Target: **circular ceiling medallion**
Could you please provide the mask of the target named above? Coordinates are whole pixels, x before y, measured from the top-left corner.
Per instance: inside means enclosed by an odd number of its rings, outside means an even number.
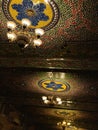
[[[36,28],[43,28],[44,30],[48,30],[54,27],[57,23],[59,19],[59,10],[57,4],[52,0],[3,0],[2,4],[2,8],[4,13],[8,20],[13,20],[18,24],[20,25],[21,24],[21,20],[24,18],[30,19],[31,23],[30,29],[33,30]]]
[[[64,82],[66,83],[64,83],[60,81],[52,81],[48,79],[43,80],[39,81],[39,83],[38,83],[40,87],[41,87],[47,90],[52,91],[59,92],[68,91],[70,87],[68,83]]]
[[[63,111],[64,110],[60,111],[55,111],[56,114],[64,117],[73,117],[77,115],[73,112]]]

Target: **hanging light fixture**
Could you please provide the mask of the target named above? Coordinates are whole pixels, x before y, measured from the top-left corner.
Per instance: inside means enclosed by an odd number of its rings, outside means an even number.
[[[63,130],[67,130],[65,129],[69,127],[72,125],[72,121],[70,120],[66,121],[68,120],[63,120],[62,122],[58,122],[57,125],[61,127],[62,127]]]
[[[30,45],[30,46],[34,46],[36,47],[41,45],[42,43],[41,39],[40,39],[43,34],[44,34],[44,30],[40,28],[36,28],[34,31],[35,35],[34,36],[29,32],[29,28],[31,25],[31,21],[25,18],[24,19],[23,18],[21,22],[22,26],[22,29],[18,28],[17,29],[16,23],[12,22],[14,21],[9,21],[7,22],[7,26],[8,30],[7,35],[9,42],[15,42],[15,40],[17,44],[18,42],[18,44],[21,48],[25,48]]]
[[[45,104],[52,105],[61,105],[62,103],[62,101],[60,97],[48,96],[42,96],[42,99]]]

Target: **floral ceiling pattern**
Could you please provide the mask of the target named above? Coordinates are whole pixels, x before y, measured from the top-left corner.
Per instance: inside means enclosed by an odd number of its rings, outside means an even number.
[[[27,1],[25,0],[21,3],[23,4],[14,4],[13,3],[12,8],[18,12],[17,18],[18,20],[22,20],[23,18],[27,18],[31,21],[33,26],[35,26],[39,24],[37,23],[41,20],[46,21],[50,18],[43,13],[46,7],[43,3],[34,5],[35,4],[31,1],[29,0]],[[33,17],[32,16],[33,13],[38,14]],[[29,10],[33,8],[34,9],[34,13],[33,10]],[[31,14],[31,18],[30,16]]]
[[[31,21],[31,25],[30,27],[31,31],[34,31],[35,28],[43,28],[45,31],[50,29],[54,27],[57,23],[59,19],[59,11],[58,7],[55,2],[51,0],[52,1],[47,2],[43,0],[38,1],[34,0],[30,0],[26,1],[27,0],[21,0],[17,2],[17,0],[12,0],[14,1],[8,0],[10,1],[3,0],[2,5],[3,9],[2,7],[5,16],[6,16],[8,20],[12,21],[14,20],[17,24],[21,24],[21,20],[24,18],[26,18],[30,20]]]
[[[44,35],[45,42],[48,41],[46,42],[50,41],[53,42],[53,39],[58,37],[59,40],[63,42],[65,40],[92,40],[97,39],[98,35],[98,28],[97,24],[98,18],[98,4],[97,0],[93,2],[93,0],[88,0],[90,1],[84,0],[72,0],[74,1],[68,0],[62,0],[64,1],[57,0],[56,3],[59,9],[60,13],[60,19],[57,25],[51,29],[51,30],[47,32],[45,36]],[[4,7],[0,7],[0,27],[4,29],[2,30],[5,31],[6,27],[6,19],[3,13],[2,8]],[[15,5],[13,5],[13,8],[18,10],[20,13],[19,7]],[[40,7],[39,9],[43,11],[44,11],[45,7],[43,4],[42,10]],[[46,16],[44,16],[45,19],[43,20],[47,20],[49,18]],[[28,2],[30,3],[29,6],[32,6],[33,3]],[[17,17],[21,18],[20,17],[21,13],[20,15],[19,13]],[[0,0],[0,5],[2,5],[1,2]],[[19,6],[23,6],[25,5],[21,5]],[[36,7],[37,6],[33,7],[36,8]],[[22,9],[25,10],[25,8]]]
[[[49,9],[48,11],[50,11],[51,16],[49,16],[49,12],[45,15],[45,9],[48,4],[43,5],[45,4],[38,3],[39,7],[37,9],[37,5],[33,5],[33,0],[32,1],[28,0],[27,9],[25,6],[24,8],[25,2],[25,0],[24,1],[20,0],[22,4],[16,3],[16,4],[11,3],[14,11],[18,11],[17,15],[16,16],[18,19],[29,16],[34,13],[33,11],[35,10],[37,12],[38,10],[42,11],[36,16],[36,20],[32,23],[33,27],[41,21],[45,24],[44,28],[46,29],[44,36],[42,36],[42,39],[43,43],[40,47],[37,52],[35,51],[34,50],[34,54],[30,48],[29,51],[25,51],[26,55],[29,55],[33,53],[33,56],[39,56],[46,57],[44,56],[55,57],[64,57],[67,55],[76,55],[85,56],[86,54],[90,55],[88,56],[97,55],[97,50],[93,52],[93,47],[92,49],[91,44],[87,49],[86,45],[90,43],[94,44],[95,46],[97,39],[98,41],[98,4],[97,0],[93,1],[93,0],[66,0],[59,0],[55,1],[55,2],[51,0],[50,2],[53,2],[54,6],[54,8],[52,7],[52,3],[49,4]],[[5,43],[7,41],[6,34],[7,29],[6,28],[6,23],[8,18],[3,12],[5,8],[2,6],[2,2],[3,2],[7,0],[3,0],[1,1],[0,2],[0,35],[1,43]],[[15,51],[13,47],[10,51],[14,51],[9,53],[9,55],[18,55],[16,54],[22,55],[20,51],[15,47]],[[33,6],[34,10],[28,10],[28,7],[32,7]],[[26,10],[27,12],[22,14],[20,12],[21,8],[23,12]],[[6,51],[4,53],[10,52],[9,51],[9,45]],[[31,19],[35,19],[35,15],[34,17],[30,17]],[[78,44],[80,45],[76,47],[77,43]],[[50,10],[51,6],[53,10]],[[40,16],[39,20],[38,18],[39,14]],[[46,53],[44,55],[43,51],[44,52]],[[21,7],[20,9],[19,7],[20,5]],[[52,21],[53,19],[54,17],[54,21]],[[31,33],[33,34],[32,30]],[[3,51],[2,54],[0,55],[3,55]],[[42,3],[43,0],[41,0]],[[50,21],[48,19],[49,17]],[[52,49],[53,51],[50,50]]]

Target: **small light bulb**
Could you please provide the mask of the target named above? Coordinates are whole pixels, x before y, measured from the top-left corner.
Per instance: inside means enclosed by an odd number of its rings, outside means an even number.
[[[67,122],[67,125],[70,126],[72,124],[69,122]]]
[[[42,43],[43,42],[39,39],[34,39],[33,42],[34,42],[34,46],[40,46]]]
[[[7,35],[8,39],[12,41],[16,40],[17,37],[15,33],[7,33]]]
[[[8,21],[7,24],[7,28],[13,30],[16,28],[16,24],[12,21]]]
[[[66,125],[66,121],[64,121],[63,120],[62,125]]]
[[[38,29],[35,29],[35,34],[41,36],[44,34],[44,30],[40,28],[36,28]]]
[[[42,100],[47,100],[47,97],[46,96],[42,96]]]
[[[46,104],[50,103],[50,101],[48,100],[44,100],[45,105]]]
[[[48,4],[49,4],[50,0],[45,0],[45,3]]]
[[[22,18],[22,23],[23,27],[26,26],[24,27],[29,27],[31,25],[31,21],[28,19],[24,18],[23,20]]]
[[[61,125],[61,122],[58,122],[57,124],[58,126]]]
[[[57,97],[56,100],[57,102],[61,101],[61,98]]]
[[[62,101],[58,101],[58,105],[61,105],[62,103]]]

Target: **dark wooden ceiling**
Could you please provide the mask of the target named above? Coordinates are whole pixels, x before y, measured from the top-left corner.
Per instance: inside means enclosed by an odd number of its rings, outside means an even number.
[[[6,36],[7,31],[6,24],[8,17],[4,13],[4,6],[2,6],[2,2],[4,2],[7,0],[0,0],[0,108],[1,112],[0,117],[0,124],[1,130],[41,130],[45,129],[50,130],[62,130],[62,128],[56,125],[60,121],[69,119],[73,120],[72,127],[66,130],[98,130],[98,67],[98,0],[62,0],[64,1],[59,0],[55,1],[59,10],[59,19],[55,25],[49,30],[47,30],[42,38],[43,44],[39,48],[30,47],[22,49],[16,44],[9,43]],[[53,72],[53,82],[59,81],[61,83],[67,83],[69,86],[69,88],[62,91],[53,90],[55,89],[50,90],[39,85],[39,82],[49,79],[48,73]],[[52,95],[61,97],[64,102],[62,105],[47,105],[43,103],[41,98],[44,95],[48,96]],[[35,32],[31,32],[33,36]]]

